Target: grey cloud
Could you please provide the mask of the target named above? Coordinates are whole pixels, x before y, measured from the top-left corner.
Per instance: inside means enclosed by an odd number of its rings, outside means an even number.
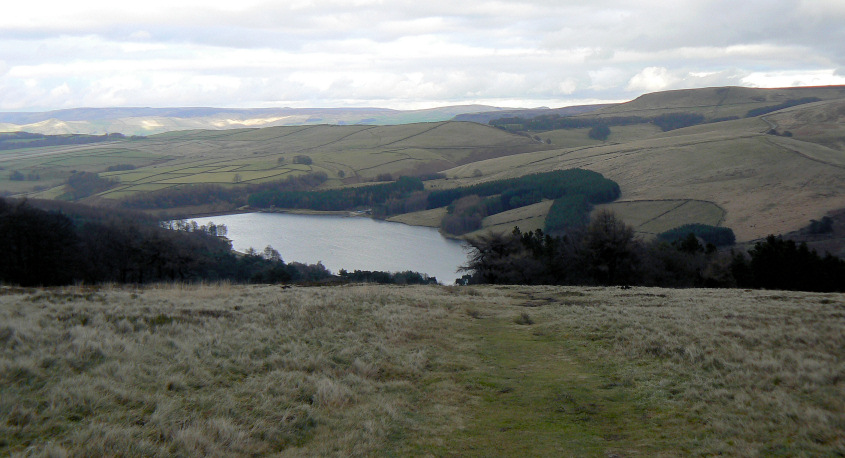
[[[739,84],[753,72],[800,71],[845,68],[845,9],[840,2],[689,0],[672,2],[656,1],[593,0],[589,4],[571,1],[339,1],[326,2],[269,2],[233,11],[211,8],[176,8],[121,15],[118,8],[75,24],[55,22],[31,27],[0,27],[0,61],[6,62],[5,72],[0,64],[0,108],[118,103],[155,106],[173,104],[242,106],[290,102],[326,105],[396,100],[509,100],[626,99],[652,89]],[[92,11],[81,8],[74,19]],[[319,77],[320,85],[303,75]]]

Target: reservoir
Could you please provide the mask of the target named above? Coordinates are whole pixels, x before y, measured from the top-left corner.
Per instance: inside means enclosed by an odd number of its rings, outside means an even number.
[[[466,264],[468,243],[445,238],[434,228],[414,226],[365,218],[329,215],[305,215],[278,213],[247,213],[240,214],[193,218],[199,225],[206,225],[210,222],[226,225],[234,250],[243,252],[251,247],[260,253],[268,244],[277,250],[285,262],[300,262],[310,264],[320,262],[333,273],[337,274],[340,269],[400,272],[409,270],[427,274],[444,284],[451,284],[462,275],[456,272],[459,266]]]

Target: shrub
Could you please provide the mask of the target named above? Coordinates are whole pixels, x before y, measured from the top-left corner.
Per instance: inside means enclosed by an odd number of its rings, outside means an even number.
[[[611,133],[610,128],[606,125],[602,124],[593,127],[589,130],[588,134],[589,138],[601,141],[606,141]]]
[[[670,243],[680,241],[684,239],[690,234],[718,247],[721,246],[729,246],[735,244],[735,236],[733,232],[730,228],[713,226],[704,224],[687,224],[658,234],[659,239]]]
[[[311,158],[309,156],[305,155],[298,155],[293,158],[293,163],[298,164],[311,165],[313,162]]]

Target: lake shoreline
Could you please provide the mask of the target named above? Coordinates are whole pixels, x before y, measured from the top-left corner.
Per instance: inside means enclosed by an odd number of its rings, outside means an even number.
[[[168,217],[169,220],[189,220],[200,218],[209,218],[217,216],[226,216],[253,213],[284,214],[299,215],[326,216],[336,216],[356,218],[364,217],[377,221],[382,221],[401,224],[413,227],[429,228],[436,229],[442,237],[452,240],[464,242],[468,240],[467,238],[459,235],[455,235],[444,232],[440,227],[423,224],[414,224],[410,222],[388,218],[376,218],[366,211],[352,211],[348,210],[334,211],[327,211],[304,209],[274,209],[245,207],[241,207],[237,209],[226,211],[189,213],[188,216]]]
[[[242,208],[238,213],[219,213],[189,218],[201,225],[225,225],[234,250],[245,253],[249,248],[260,250],[269,245],[280,252],[286,262],[299,262],[310,264],[321,262],[332,272],[362,270],[395,272],[412,271],[426,274],[445,284],[451,284],[458,278],[457,269],[466,263],[468,243],[464,240],[445,236],[436,228],[420,226],[374,218],[364,212],[272,211],[246,211]]]

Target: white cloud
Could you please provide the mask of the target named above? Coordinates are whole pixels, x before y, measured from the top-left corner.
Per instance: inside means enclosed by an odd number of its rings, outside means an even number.
[[[742,84],[753,87],[786,87],[809,86],[834,85],[845,85],[845,75],[837,74],[836,69],[825,69],[827,70],[804,71],[800,70],[790,71],[754,72],[742,78]]]
[[[668,89],[680,79],[670,74],[668,70],[664,67],[647,67],[630,79],[627,88],[630,91],[638,91],[653,92]]]

